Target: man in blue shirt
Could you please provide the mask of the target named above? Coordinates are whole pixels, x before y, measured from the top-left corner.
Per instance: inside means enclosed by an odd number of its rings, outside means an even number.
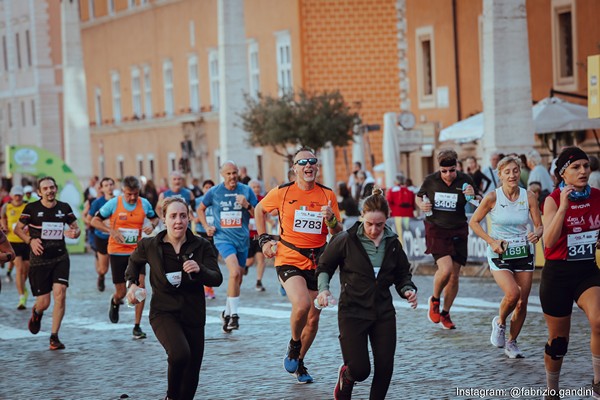
[[[213,236],[215,246],[225,261],[229,274],[226,308],[221,315],[223,323],[223,331],[229,333],[235,329],[239,329],[239,322],[238,309],[240,292],[249,245],[249,220],[253,216],[254,208],[258,202],[256,196],[249,186],[238,182],[239,169],[233,161],[227,161],[222,165],[220,172],[224,182],[210,189],[205,195],[197,211],[199,220],[209,236]],[[214,225],[208,224],[206,216],[207,207],[212,207],[214,218]]]

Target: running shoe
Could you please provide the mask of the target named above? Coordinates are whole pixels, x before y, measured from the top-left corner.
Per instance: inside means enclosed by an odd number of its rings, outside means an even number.
[[[505,345],[505,332],[506,326],[498,324],[499,316],[493,317],[492,326],[492,332],[490,337],[490,341],[492,345],[499,348],[503,348]]]
[[[119,311],[120,303],[114,303],[114,299],[111,295],[109,310],[109,320],[113,323],[118,323],[119,319]]]
[[[147,335],[142,331],[141,327],[137,326],[134,326],[132,333],[134,339],[143,339],[147,338]]]
[[[232,318],[228,315],[225,315],[223,311],[220,317],[221,317],[221,321],[223,322],[222,329],[224,333],[231,333],[232,331],[229,327],[230,318]]]
[[[262,284],[261,280],[257,280],[256,287],[255,285],[255,290],[259,292],[264,292],[266,290]]]
[[[454,323],[452,321],[450,317],[450,314],[449,313],[445,315],[441,315],[440,313],[440,324],[443,329],[451,330],[452,329],[456,329],[456,327]]]
[[[32,334],[36,334],[40,331],[41,325],[41,321],[43,314],[39,314],[39,316],[35,311],[35,306],[32,310],[32,314],[29,321],[28,326],[29,330]]]
[[[337,380],[336,385],[333,392],[334,400],[350,400],[351,398],[353,387],[355,382],[347,379],[345,375],[347,368],[343,363],[338,370],[338,376]]]
[[[26,298],[23,294],[23,296],[20,296],[20,297],[17,308],[19,310],[25,310],[26,308]]]
[[[212,287],[205,286],[204,289],[205,294],[205,298],[210,299],[215,299],[216,297],[216,296]]]
[[[428,314],[428,318],[432,323],[437,324],[439,323],[441,319],[440,314],[440,301],[438,300],[434,301],[432,300],[433,296],[430,296],[428,300],[429,308]]]
[[[104,275],[99,275],[97,279],[97,288],[99,292],[104,292],[105,288],[105,279]]]
[[[512,359],[521,358],[525,358],[524,354],[522,353],[518,347],[517,342],[516,340],[508,340],[507,342],[506,340],[506,345],[504,351],[506,356]]]
[[[299,360],[298,367],[295,373],[293,374],[295,375],[297,379],[299,384],[313,383],[313,379],[308,372],[302,360]]]
[[[11,274],[12,270],[8,270],[6,275],[5,280],[7,283],[11,283],[13,280],[12,276]]]
[[[283,362],[285,370],[290,373],[293,374],[298,370],[299,366],[299,359],[301,347],[301,344],[295,345],[290,341],[287,351],[286,355],[284,358]]]
[[[49,342],[49,349],[52,350],[60,350],[65,349],[65,345],[61,342],[57,336],[51,336]]]
[[[592,398],[596,399],[600,399],[600,381],[596,383],[592,380]]]
[[[230,331],[233,330],[238,330],[239,328],[239,318],[238,314],[232,314],[229,320],[227,327]]]

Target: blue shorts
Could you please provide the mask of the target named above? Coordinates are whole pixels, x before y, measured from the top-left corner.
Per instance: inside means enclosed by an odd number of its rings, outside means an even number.
[[[235,254],[237,258],[240,268],[245,268],[248,251],[248,248],[243,249],[241,250],[236,248],[233,244],[225,242],[215,242],[214,244],[222,258],[225,259],[229,256]]]

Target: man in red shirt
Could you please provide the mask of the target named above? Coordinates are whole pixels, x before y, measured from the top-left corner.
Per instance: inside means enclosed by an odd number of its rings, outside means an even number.
[[[400,174],[396,176],[395,185],[386,192],[386,198],[389,204],[392,217],[414,217],[415,201],[415,195],[406,185],[406,178]]]

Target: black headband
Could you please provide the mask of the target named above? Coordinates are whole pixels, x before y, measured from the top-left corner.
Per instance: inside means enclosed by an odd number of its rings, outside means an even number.
[[[589,160],[587,155],[584,151],[577,147],[568,147],[561,152],[556,162],[555,174],[558,179],[563,180],[561,176],[569,166],[573,162],[584,159]]]
[[[452,158],[447,158],[449,159],[444,159],[440,161],[440,166],[446,167],[450,167],[458,165],[457,164],[457,160]]]

